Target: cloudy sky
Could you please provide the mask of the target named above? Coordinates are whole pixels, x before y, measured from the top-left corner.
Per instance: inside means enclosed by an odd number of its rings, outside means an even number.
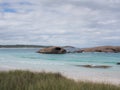
[[[0,0],[0,44],[27,44],[48,45],[69,45],[81,47],[95,46],[102,45],[120,45],[120,0]]]

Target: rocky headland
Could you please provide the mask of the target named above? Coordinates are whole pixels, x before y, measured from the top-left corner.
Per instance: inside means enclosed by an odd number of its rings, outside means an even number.
[[[50,47],[44,48],[38,51],[38,53],[52,54],[59,54],[72,53],[77,53],[90,52],[99,52],[112,53],[119,53],[120,51],[120,46],[103,46],[88,48],[78,48],[70,46],[65,46],[61,47],[57,46],[52,46]]]

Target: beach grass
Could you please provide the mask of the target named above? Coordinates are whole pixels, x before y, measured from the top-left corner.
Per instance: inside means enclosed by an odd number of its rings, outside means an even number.
[[[108,84],[87,82],[83,82],[83,81],[76,82],[73,80],[72,79],[68,79],[62,76],[61,74],[57,73],[46,73],[44,72],[38,73],[27,71],[23,71],[15,70],[17,71],[1,72],[0,73],[0,90],[120,90],[120,87],[118,86],[116,86]]]

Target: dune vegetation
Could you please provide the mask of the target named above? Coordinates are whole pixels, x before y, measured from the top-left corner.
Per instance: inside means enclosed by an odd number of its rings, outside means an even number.
[[[0,73],[0,90],[120,90],[120,87],[118,86],[116,86],[108,84],[101,84],[97,83],[85,82],[79,81],[81,82],[75,82],[74,80],[68,79],[62,76],[61,74],[57,73],[46,73],[44,72],[38,73],[26,71],[20,71],[16,70],[18,71],[1,72]]]

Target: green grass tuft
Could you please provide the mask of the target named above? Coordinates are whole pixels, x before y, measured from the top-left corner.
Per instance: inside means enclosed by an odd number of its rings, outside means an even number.
[[[0,90],[120,90],[120,87],[112,85],[106,84],[102,84],[86,82],[76,82],[73,80],[68,79],[62,76],[61,74],[57,73],[56,74],[50,73],[40,72],[42,73],[35,73],[27,71],[11,71],[9,72],[0,72]]]

